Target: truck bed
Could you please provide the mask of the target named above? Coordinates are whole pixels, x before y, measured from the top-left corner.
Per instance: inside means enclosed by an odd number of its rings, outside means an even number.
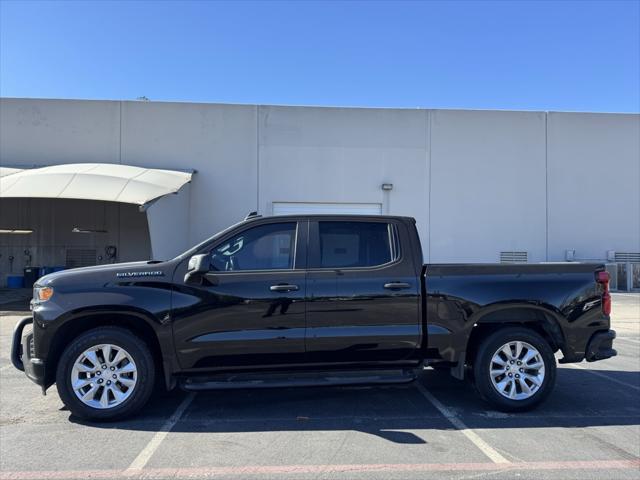
[[[495,325],[507,323],[521,324],[530,322],[542,325],[542,333],[551,341],[554,348],[563,352],[566,361],[579,361],[585,358],[586,344],[584,340],[599,331],[608,329],[608,317],[603,317],[600,308],[593,308],[601,304],[601,290],[595,279],[596,272],[605,270],[604,264],[570,263],[509,264],[427,264],[423,266],[423,302],[426,339],[426,357],[433,362],[446,362],[460,366],[469,360],[465,355],[468,343],[473,342],[477,332]]]

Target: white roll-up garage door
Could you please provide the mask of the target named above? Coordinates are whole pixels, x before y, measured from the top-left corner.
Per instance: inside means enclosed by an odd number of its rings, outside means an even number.
[[[373,215],[380,215],[382,212],[382,205],[378,203],[313,203],[291,202],[273,202],[273,215],[306,214],[350,214]]]

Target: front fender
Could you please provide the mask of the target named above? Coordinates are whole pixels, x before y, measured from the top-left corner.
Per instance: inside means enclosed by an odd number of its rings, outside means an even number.
[[[38,322],[34,322],[34,342],[37,347],[37,355],[43,359],[45,367],[45,388],[54,383],[57,364],[62,353],[71,340],[84,332],[101,326],[112,325],[128,329],[146,341],[158,362],[162,362],[162,367],[167,385],[169,385],[171,376],[177,367],[174,351],[173,338],[171,326],[168,322],[163,324],[154,319],[148,312],[124,308],[102,307],[97,306],[92,308],[82,309],[70,312],[56,322],[55,327],[51,324],[45,329],[41,329]]]

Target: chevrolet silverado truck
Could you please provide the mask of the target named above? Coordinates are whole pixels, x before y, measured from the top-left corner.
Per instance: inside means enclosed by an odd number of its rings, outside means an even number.
[[[503,411],[522,411],[536,406],[550,394],[556,378],[556,352],[561,352],[560,363],[602,360],[617,355],[612,346],[615,333],[610,327],[609,276],[602,265],[578,263],[538,264],[425,264],[414,219],[394,216],[334,216],[318,215],[262,217],[253,215],[171,260],[102,265],[59,272],[41,277],[35,285],[31,316],[18,322],[14,331],[11,355],[13,364],[45,391],[55,382],[61,399],[75,417],[94,420],[116,420],[140,410],[158,388],[196,390],[293,386],[396,383],[412,381],[425,366],[449,371],[458,379],[470,378],[482,399]]]

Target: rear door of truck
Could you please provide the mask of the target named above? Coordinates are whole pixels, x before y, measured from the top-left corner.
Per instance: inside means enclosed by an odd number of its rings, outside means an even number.
[[[307,284],[307,312],[306,349],[308,361],[315,363],[392,363],[415,359],[418,355],[421,339],[421,323],[419,306],[420,284],[414,268],[409,232],[405,223],[394,219],[379,217],[364,218],[324,217],[310,219]]]

